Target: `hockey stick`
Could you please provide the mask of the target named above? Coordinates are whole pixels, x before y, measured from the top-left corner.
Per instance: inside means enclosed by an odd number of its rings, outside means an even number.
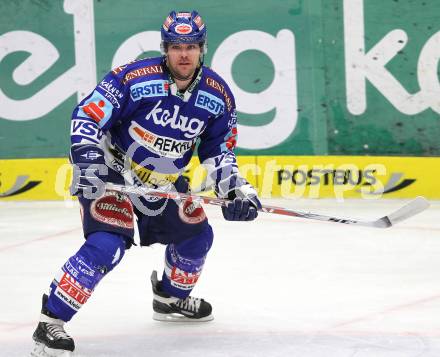
[[[297,211],[292,209],[273,206],[264,205],[259,211],[267,213],[296,217],[315,220],[362,226],[378,228],[387,228],[411,217],[423,211],[429,207],[429,202],[423,197],[419,196],[406,204],[392,213],[372,221],[367,221],[345,218],[340,218],[324,215]],[[125,186],[113,184],[106,184],[107,189],[114,190],[119,192],[141,196],[152,196],[180,201],[191,200],[197,202],[225,207],[230,200],[215,197],[211,197],[174,192],[167,192],[149,189],[145,187],[131,186]]]

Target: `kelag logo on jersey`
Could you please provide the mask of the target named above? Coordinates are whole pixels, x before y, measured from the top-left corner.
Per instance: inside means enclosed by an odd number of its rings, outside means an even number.
[[[174,110],[172,113],[169,107],[165,109],[161,108],[162,100],[159,100],[153,109],[146,115],[145,119],[148,120],[152,119],[155,124],[164,127],[169,127],[172,129],[181,131],[186,138],[193,138],[199,135],[202,131],[204,125],[203,121],[196,118],[190,118],[186,116],[179,114],[180,109],[181,109],[178,105],[174,105]]]
[[[95,143],[99,143],[103,136],[103,132],[97,127],[95,123],[89,121],[76,119],[78,120],[72,120],[71,125],[71,136],[78,140],[80,142],[84,139],[91,141]]]
[[[202,108],[206,110],[215,115],[217,115],[223,112],[224,112],[224,102],[219,98],[207,92],[200,90],[199,89],[195,103],[195,106]]]
[[[134,84],[130,88],[130,96],[133,101],[137,101],[143,98],[167,96],[168,94],[168,90],[169,86],[168,81],[164,80],[153,80]]]

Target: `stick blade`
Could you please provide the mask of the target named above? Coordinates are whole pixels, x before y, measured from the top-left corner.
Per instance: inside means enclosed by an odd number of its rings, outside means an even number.
[[[389,227],[407,219],[427,209],[430,205],[428,201],[422,196],[419,196],[394,212],[386,216],[381,218],[375,222],[375,226],[382,228]]]

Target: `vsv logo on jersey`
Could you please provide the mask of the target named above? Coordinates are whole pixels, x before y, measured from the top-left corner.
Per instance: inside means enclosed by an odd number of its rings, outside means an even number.
[[[130,96],[133,101],[137,101],[143,98],[154,97],[167,96],[169,87],[168,81],[164,80],[153,80],[134,84],[130,88]]]
[[[195,106],[202,108],[206,110],[215,115],[217,115],[224,112],[224,108],[225,106],[223,101],[217,97],[207,92],[200,90],[199,89],[195,103]]]
[[[190,139],[195,137],[199,135],[202,131],[204,125],[203,121],[196,118],[189,119],[187,116],[179,115],[180,108],[178,105],[174,105],[174,111],[171,115],[170,110],[159,108],[162,102],[160,99],[153,109],[149,112],[145,118],[147,120],[153,119],[153,121],[156,125],[160,125],[164,127],[170,126],[173,129],[177,129],[183,132],[185,137]]]
[[[103,132],[99,129],[95,123],[89,121],[83,120],[72,120],[71,125],[71,136],[78,136],[82,139],[86,139],[91,141],[95,143],[99,143],[103,136]]]

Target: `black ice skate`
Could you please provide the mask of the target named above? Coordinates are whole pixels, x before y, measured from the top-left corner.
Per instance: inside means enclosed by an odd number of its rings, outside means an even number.
[[[53,314],[45,308],[46,303],[48,299],[48,295],[43,294],[42,308],[39,323],[33,335],[33,339],[35,343],[34,347],[31,353],[31,357],[63,357],[72,356],[75,347],[73,339],[66,333],[63,327],[64,321],[60,320]]]
[[[151,277],[154,298],[153,301],[153,308],[154,312],[153,317],[154,320],[163,321],[201,322],[213,320],[213,316],[211,315],[212,309],[211,305],[202,299],[189,296],[185,299],[178,299],[180,298],[170,296],[162,291],[161,286],[161,281],[158,281],[157,272],[153,270]]]

